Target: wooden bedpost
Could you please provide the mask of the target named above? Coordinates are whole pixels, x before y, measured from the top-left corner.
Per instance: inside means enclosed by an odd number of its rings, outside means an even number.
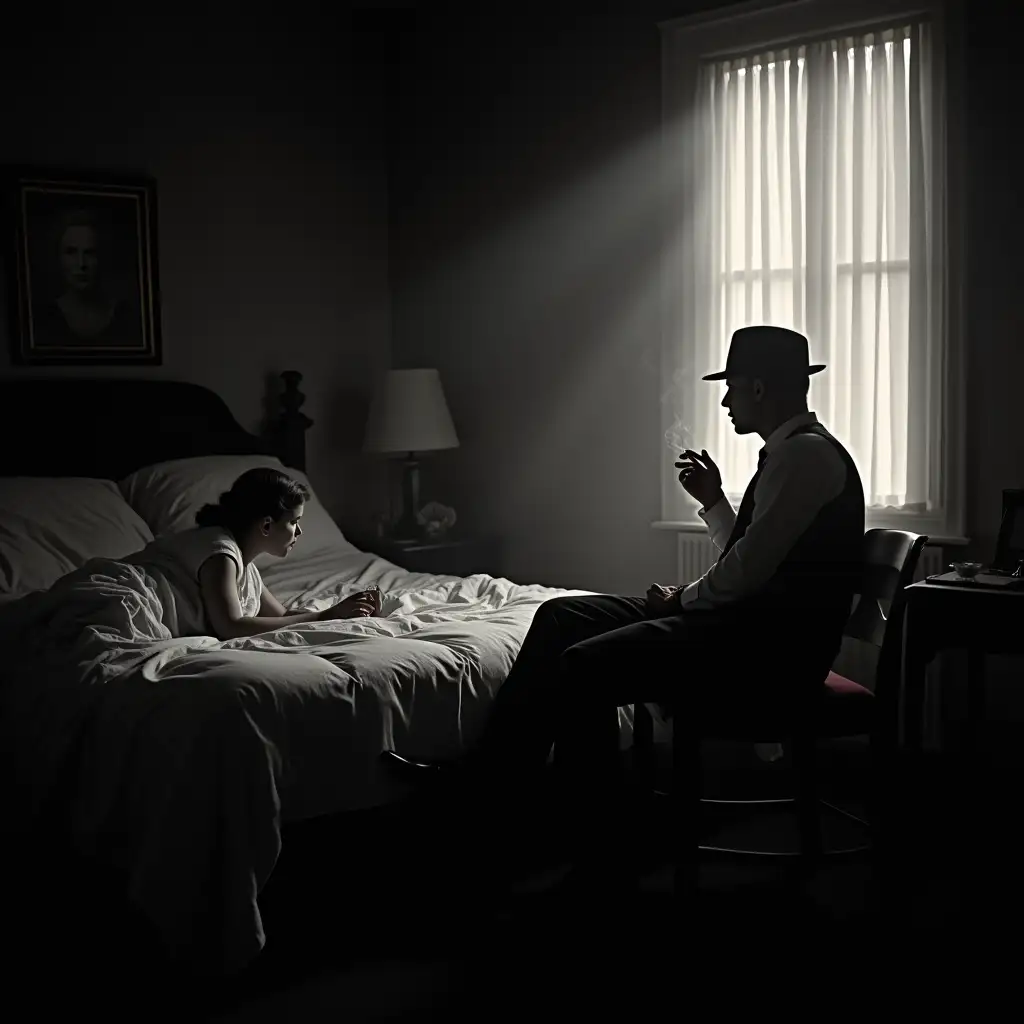
[[[312,420],[300,410],[307,397],[298,389],[303,375],[297,371],[289,370],[280,374],[284,387],[284,391],[280,398],[281,411],[274,424],[274,431],[281,453],[281,457],[286,466],[306,472],[306,441],[305,432],[313,424]]]

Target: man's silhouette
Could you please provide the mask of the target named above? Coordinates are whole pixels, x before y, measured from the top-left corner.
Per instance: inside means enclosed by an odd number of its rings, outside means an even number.
[[[826,367],[809,364],[807,339],[793,331],[760,325],[734,332],[725,370],[703,378],[727,383],[722,403],[739,434],[758,433],[764,440],[757,469],[736,511],[723,493],[720,471],[707,452],[685,451],[676,464],[681,484],[702,506],[699,512],[721,554],[703,578],[682,588],[653,585],[645,596],[590,595],[558,597],[541,604],[509,676],[497,696],[480,744],[463,766],[507,778],[544,766],[554,745],[555,762],[591,783],[618,764],[618,707],[636,702],[659,702],[699,730],[701,719],[791,704],[822,684],[838,652],[860,574],[866,506],[859,474],[849,454],[807,408],[808,377]],[[431,765],[418,765],[391,754],[390,763],[410,777],[431,777]]]

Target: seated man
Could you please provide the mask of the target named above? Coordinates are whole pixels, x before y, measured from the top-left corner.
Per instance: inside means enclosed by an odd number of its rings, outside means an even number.
[[[808,376],[825,368],[809,364],[806,338],[778,327],[758,326],[741,329],[732,336],[726,370],[703,379],[727,381],[722,403],[739,434],[758,433],[764,440],[757,469],[736,512],[723,493],[720,471],[707,452],[685,451],[677,464],[681,486],[703,505],[700,512],[721,555],[704,577],[684,588],[652,586],[645,597],[597,595],[559,597],[544,603],[538,610],[512,670],[496,697],[481,743],[464,766],[513,777],[545,765],[554,744],[555,763],[590,784],[618,764],[618,707],[636,702],[658,702],[673,707],[677,719],[696,729],[709,716],[778,705],[800,698],[800,686],[821,686],[837,654],[859,577],[865,521],[865,501],[859,474],[849,454],[807,408]],[[416,765],[390,753],[391,764],[408,775],[430,776],[430,765]]]

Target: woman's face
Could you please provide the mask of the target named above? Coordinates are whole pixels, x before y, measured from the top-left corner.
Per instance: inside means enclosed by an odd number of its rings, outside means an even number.
[[[304,506],[300,504],[296,508],[285,513],[278,520],[265,520],[266,552],[279,557],[284,557],[288,555],[302,533],[300,523],[304,510]]]
[[[87,291],[95,286],[98,275],[98,238],[95,229],[88,225],[70,225],[61,236],[60,245],[60,265],[65,282],[71,288],[78,291]]]

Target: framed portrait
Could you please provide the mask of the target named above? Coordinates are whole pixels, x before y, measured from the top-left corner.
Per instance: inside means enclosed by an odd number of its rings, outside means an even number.
[[[8,168],[3,178],[7,215],[9,291],[12,360],[16,365],[161,364],[162,355],[157,264],[157,218],[155,184],[153,179]]]

